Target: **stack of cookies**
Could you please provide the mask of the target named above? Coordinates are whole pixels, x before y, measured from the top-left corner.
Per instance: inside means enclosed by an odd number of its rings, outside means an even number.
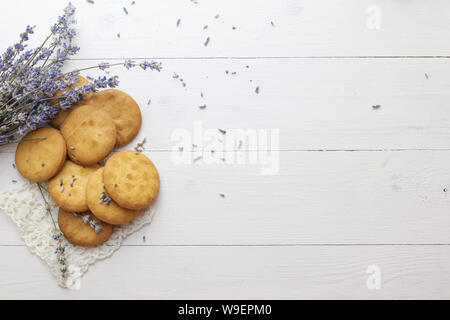
[[[76,245],[89,247],[96,246],[106,241],[112,233],[115,225],[128,223],[138,216],[141,210],[151,205],[158,195],[160,183],[158,171],[150,159],[140,152],[134,151],[119,151],[110,156],[114,148],[124,146],[135,138],[141,126],[142,118],[138,104],[127,94],[119,90],[107,89],[90,95],[70,109],[61,111],[52,122],[54,128],[48,127],[41,128],[28,134],[18,145],[15,156],[16,167],[24,177],[33,182],[49,181],[48,190],[53,201],[59,206],[58,223],[61,231],[69,242]],[[80,76],[78,85],[82,85],[86,80]]]

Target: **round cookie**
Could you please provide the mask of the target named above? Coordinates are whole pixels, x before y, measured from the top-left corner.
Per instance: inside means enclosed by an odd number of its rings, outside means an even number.
[[[104,168],[99,168],[95,173],[91,175],[86,186],[86,193],[87,203],[90,210],[96,217],[102,221],[115,225],[124,224],[132,220],[139,215],[140,211],[138,210],[131,210],[122,208],[107,195],[105,187],[103,183],[103,178]]]
[[[131,151],[122,151],[116,153],[107,160],[104,170],[103,178],[106,189],[109,195],[121,207],[133,210],[146,208],[154,202],[159,192],[160,184],[160,180],[158,172],[152,161],[143,154],[139,152]]]
[[[105,111],[90,105],[82,105],[71,112],[61,126],[61,132],[66,142],[69,158],[75,162],[84,165],[92,165],[106,158],[114,148],[116,141],[116,127],[110,115]]]
[[[66,109],[60,110],[58,114],[56,116],[50,123],[53,127],[59,128],[65,119],[70,113],[73,110],[79,106],[82,101],[79,102],[74,104],[73,104],[70,109]],[[77,83],[70,87],[73,88],[78,88],[83,86],[84,85],[89,83],[89,81],[85,78],[79,74]],[[62,90],[58,90],[54,95],[56,98],[60,96],[63,92]],[[93,93],[89,93],[89,94],[84,96],[85,99],[91,96],[92,94]],[[66,88],[69,89],[71,88]]]
[[[67,160],[62,169],[56,176],[51,179],[48,186],[50,195],[54,202],[60,206],[63,209],[70,212],[84,212],[89,211],[86,198],[86,185],[89,178],[99,167],[97,164],[89,167],[84,167],[76,164],[69,160]]]
[[[93,94],[90,98],[86,100],[86,103],[102,109],[109,113],[115,122],[117,130],[117,141],[116,146],[120,147],[125,145],[132,141],[137,135],[142,123],[142,118],[139,106],[133,98],[126,93],[116,89],[106,89]]]
[[[55,129],[47,127],[43,127],[32,132],[26,135],[18,145],[15,154],[15,161],[18,171],[27,179],[34,182],[40,182],[48,180],[57,174],[65,163],[67,154],[66,145],[63,136]]]
[[[75,245],[87,247],[93,247],[104,243],[112,234],[114,226],[99,221],[93,217],[89,213],[83,214],[77,214],[68,212],[60,208],[58,215],[58,225],[65,238],[71,243]]]

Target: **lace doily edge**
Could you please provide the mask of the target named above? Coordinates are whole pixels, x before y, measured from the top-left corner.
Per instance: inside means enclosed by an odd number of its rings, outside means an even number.
[[[129,230],[123,228],[123,233],[119,240],[120,240],[120,244],[117,246],[107,246],[108,249],[94,256],[90,256],[86,263],[80,266],[76,266],[79,268],[77,275],[71,279],[70,285],[67,280],[59,276],[59,268],[53,263],[53,259],[47,254],[31,243],[24,234],[25,230],[20,219],[14,215],[12,208],[6,203],[0,203],[0,210],[3,210],[6,214],[14,223],[18,228],[19,234],[30,252],[43,260],[47,264],[50,269],[50,273],[54,276],[57,281],[58,285],[64,288],[68,288],[72,285],[88,271],[90,266],[94,264],[98,261],[106,259],[110,257],[122,246],[122,242],[130,235],[140,230],[145,226],[152,222],[155,211],[152,207],[145,210],[146,216],[143,216],[139,224],[130,225]],[[12,192],[6,192],[2,194],[7,193],[12,194]]]

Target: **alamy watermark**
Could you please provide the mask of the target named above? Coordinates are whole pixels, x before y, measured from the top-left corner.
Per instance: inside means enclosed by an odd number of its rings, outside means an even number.
[[[366,21],[366,25],[369,30],[377,30],[381,29],[381,9],[379,6],[375,5],[371,5],[366,9],[366,13],[368,16]]]
[[[194,121],[192,129],[182,128],[174,130],[171,136],[171,140],[173,144],[171,155],[172,162],[176,164],[205,164],[254,165],[259,167],[259,171],[261,175],[276,175],[279,171],[279,129],[253,129],[249,128],[241,129],[229,129],[205,128],[202,121]]]
[[[381,269],[379,266],[375,265],[369,265],[366,270],[366,273],[370,275],[369,276],[366,281],[366,285],[369,290],[380,290],[381,288]]]

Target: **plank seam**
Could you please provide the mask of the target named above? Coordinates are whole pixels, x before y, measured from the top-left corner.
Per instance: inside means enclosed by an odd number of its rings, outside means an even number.
[[[136,244],[120,245],[123,247],[353,247],[358,246],[362,247],[367,246],[450,246],[450,243],[384,243],[356,243],[354,244],[348,243],[325,244],[318,243],[316,244],[152,244]],[[13,244],[11,245],[0,245],[0,247],[25,247],[27,245]]]
[[[121,58],[117,57],[99,58],[72,58],[68,60],[75,61],[81,61],[104,60],[125,60],[129,59],[142,60],[148,59],[169,60],[265,60],[288,59],[449,59],[450,56],[446,55],[437,55],[401,56],[389,55],[383,56],[369,55],[364,56],[246,56],[211,56],[183,57],[184,56],[176,57],[157,57],[159,56],[151,57],[125,57]]]
[[[265,149],[247,150],[220,150],[220,152],[226,152],[224,153],[233,152],[237,153],[246,152],[246,153],[253,152],[316,152],[449,152],[450,149],[431,149],[426,148],[422,149],[408,148],[397,148],[395,149],[283,149],[269,150]],[[145,149],[144,152],[155,152],[164,153],[179,152],[175,150],[161,149]],[[197,150],[184,150],[183,152],[195,153],[204,152],[210,152],[210,150],[199,149]],[[16,152],[12,150],[10,151],[0,151],[0,154],[13,154]]]

